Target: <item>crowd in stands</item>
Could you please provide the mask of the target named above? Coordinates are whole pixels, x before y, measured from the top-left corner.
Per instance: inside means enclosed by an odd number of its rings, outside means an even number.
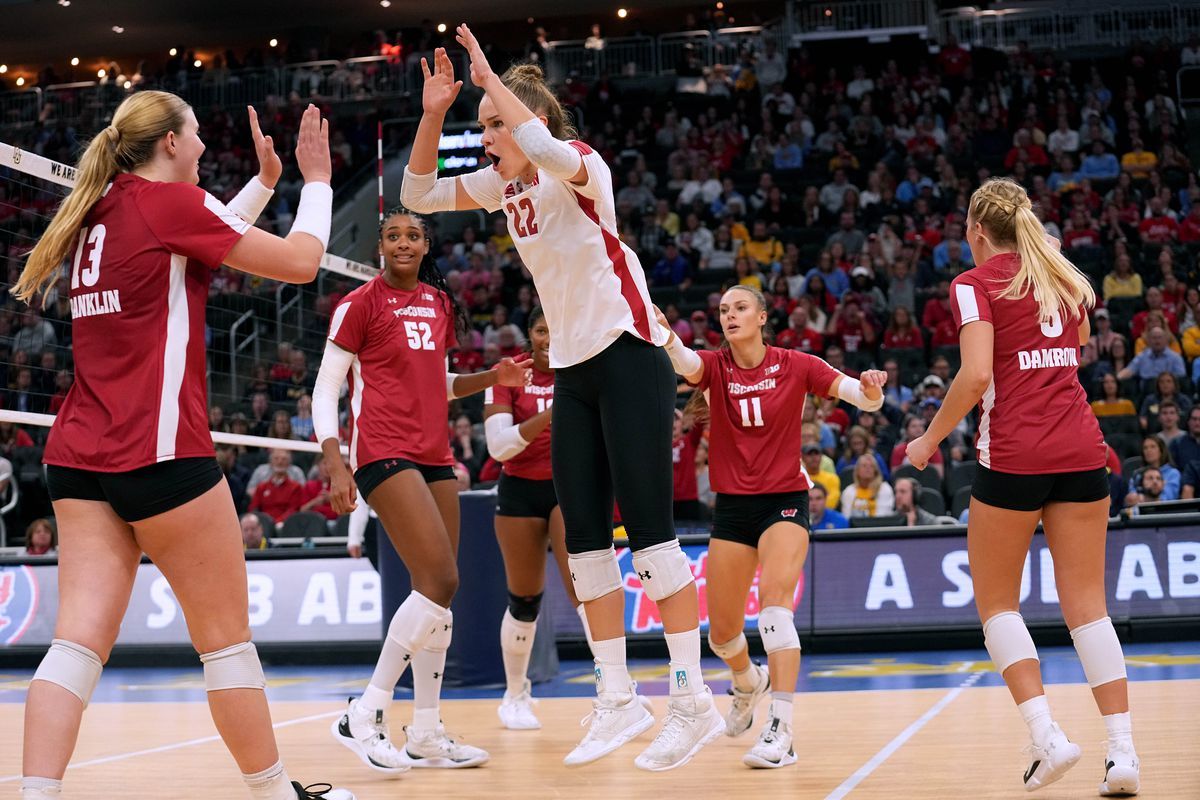
[[[1010,174],[1028,188],[1038,217],[1095,285],[1098,301],[1079,373],[1109,444],[1113,513],[1146,501],[1193,497],[1200,482],[1200,313],[1200,185],[1173,85],[1178,52],[1137,46],[1117,57],[1091,61],[1019,48],[1008,54],[963,48],[951,40],[926,58],[890,58],[886,47],[863,51],[863,63],[819,59],[806,49],[746,48],[735,62],[683,76],[665,98],[639,82],[566,80],[562,99],[582,110],[580,135],[612,165],[620,237],[639,254],[655,299],[678,335],[699,350],[722,346],[717,307],[723,289],[738,282],[766,293],[773,343],[812,352],[851,375],[873,365],[888,372],[885,408],[869,414],[827,398],[810,398],[805,408],[802,461],[817,485],[810,497],[814,529],[843,528],[859,519],[907,526],[964,519],[974,465],[975,414],[963,421],[923,473],[908,465],[904,450],[935,415],[959,364],[958,335],[949,308],[949,281],[974,264],[963,234],[968,199],[980,180]],[[474,326],[450,359],[456,372],[476,371],[522,349],[536,291],[500,217],[488,229],[435,236],[436,261]],[[311,389],[329,313],[354,282],[334,280],[306,307],[300,339],[280,344],[273,362],[258,365],[228,401],[213,402],[212,429],[311,440]],[[271,515],[261,535],[247,534],[248,547],[270,539],[275,525],[302,510],[328,515],[327,472],[298,453],[223,446],[217,450],[241,513]],[[6,408],[52,411],[70,382],[62,350],[70,338],[61,295],[38,310],[0,310]],[[500,471],[481,435],[482,399],[456,401],[446,426],[463,486],[489,486]],[[239,119],[226,117],[214,130],[234,167],[205,173],[206,187],[234,191],[246,174]],[[0,424],[0,456],[35,445],[41,431]],[[213,301],[258,291],[224,270],[214,280]],[[701,501],[709,501],[706,446],[695,457]],[[293,207],[288,189],[281,186],[277,215]]]

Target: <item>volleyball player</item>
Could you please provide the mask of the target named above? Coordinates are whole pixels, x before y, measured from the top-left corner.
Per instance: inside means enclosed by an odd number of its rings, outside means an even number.
[[[250,636],[246,576],[239,521],[208,430],[204,336],[205,304],[212,271],[222,264],[272,280],[301,283],[313,280],[329,237],[332,199],[327,128],[313,105],[302,116],[295,159],[306,181],[291,231],[285,240],[251,226],[270,198],[283,166],[249,110],[261,171],[227,207],[197,186],[203,149],[194,112],[181,98],[165,92],[143,91],[129,96],[79,159],[77,182],[33,250],[12,292],[27,303],[56,282],[59,267],[69,255],[75,382],[51,429],[43,458],[59,533],[59,607],[54,641],[31,681],[26,704],[22,790],[24,800],[60,797],[63,774],[74,748],[82,716],[119,631],[143,551],[163,573],[183,609],[192,643],[200,654],[213,722],[241,771],[253,799],[352,798],[351,792],[292,783],[279,758],[265,696],[263,670]]]
[[[719,307],[720,320],[728,347],[715,351],[692,351],[672,333],[666,349],[677,372],[698,389],[689,405],[698,416],[709,415],[710,480],[717,497],[707,563],[707,588],[710,648],[733,670],[733,700],[726,719],[725,734],[736,737],[752,727],[755,704],[770,691],[771,709],[755,745],[743,757],[744,764],[758,768],[777,768],[796,763],[792,742],[793,699],[800,668],[800,644],[794,621],[794,598],[809,545],[808,490],[814,485],[801,463],[803,407],[808,394],[838,398],[872,412],[882,407],[886,372],[868,369],[858,380],[844,375],[819,358],[802,352],[768,345],[763,336],[768,310],[761,292],[746,285],[734,285],[722,296]],[[744,632],[746,598],[760,565],[758,628],[769,663],[766,670],[751,662]],[[659,313],[659,324],[667,326],[666,318]]]
[[[908,445],[907,454],[914,466],[924,468],[940,443],[977,402],[981,405],[976,473],[968,523],[968,556],[987,649],[1030,730],[1032,760],[1023,778],[1027,791],[1058,781],[1082,754],[1052,719],[1043,688],[1036,649],[1019,611],[1020,576],[1039,519],[1053,557],[1059,601],[1085,674],[1109,733],[1101,796],[1137,794],[1140,766],[1133,746],[1123,651],[1106,609],[1104,565],[1109,503],[1105,442],[1077,375],[1079,347],[1089,340],[1087,309],[1096,303],[1091,283],[1045,237],[1024,188],[1010,179],[992,179],[981,185],[970,200],[967,236],[977,267],[953,279],[952,313],[961,331],[962,366],[928,431]]]
[[[671,439],[676,380],[662,347],[668,336],[654,321],[643,271],[634,253],[619,240],[609,166],[587,145],[576,140],[564,112],[535,65],[516,66],[496,76],[470,30],[462,24],[456,36],[470,54],[472,81],[486,92],[478,110],[489,167],[455,178],[436,178],[437,145],[444,116],[460,89],[444,49],[435,51],[433,72],[425,64],[424,110],[404,177],[402,197],[407,206],[423,211],[484,208],[504,211],[515,246],[534,279],[552,337],[549,360],[556,373],[551,445],[555,489],[565,523],[569,566],[576,595],[585,605],[596,663],[597,696],[584,739],[564,760],[569,766],[587,763],[608,754],[653,725],[653,716],[639,701],[626,666],[623,576],[616,559],[611,522],[615,494],[647,597],[655,601],[663,619],[671,662],[669,714],[658,736],[634,762],[643,769],[665,770],[687,763],[704,744],[719,736],[724,726],[701,675],[697,592],[691,567],[674,534],[671,487]]]
[[[394,614],[368,688],[332,726],[333,736],[375,770],[394,774],[412,767],[455,768],[476,766],[487,761],[488,753],[448,737],[439,717],[440,691],[454,619],[449,607],[458,585],[459,499],[447,433],[448,400],[474,394],[496,384],[523,386],[527,368],[506,357],[491,371],[470,375],[450,374],[446,354],[467,326],[465,311],[454,300],[432,258],[425,220],[403,207],[386,213],[379,232],[383,272],[349,294],[335,309],[313,396],[314,427],[330,468],[332,505],[339,514],[354,511],[358,494],[373,508],[412,579],[412,591]],[[404,749],[396,749],[389,738],[386,717],[396,683],[411,661],[413,667],[414,713]],[[338,398],[348,374],[350,378],[350,472],[340,457]]]

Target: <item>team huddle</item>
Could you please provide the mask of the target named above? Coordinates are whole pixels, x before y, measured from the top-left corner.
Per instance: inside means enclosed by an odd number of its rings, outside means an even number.
[[[485,93],[478,110],[488,166],[457,178],[437,177],[437,142],[461,85],[443,48],[424,61],[423,108],[398,206],[380,220],[381,273],[345,297],[334,311],[313,396],[313,427],[330,468],[331,504],[341,514],[368,502],[412,577],[412,590],[393,615],[368,687],[331,726],[332,737],[378,772],[480,766],[490,755],[448,734],[438,709],[458,583],[459,504],[445,428],[449,401],[484,391],[487,449],[502,464],[496,522],[508,587],[508,606],[499,622],[507,686],[497,714],[507,730],[540,728],[527,675],[550,548],[595,657],[596,692],[583,737],[564,759],[568,767],[600,760],[655,726],[654,710],[626,667],[623,577],[613,545],[613,508],[619,506],[639,579],[661,614],[670,665],[665,719],[633,764],[651,772],[680,768],[720,735],[739,736],[759,725],[742,761],[753,769],[795,765],[792,724],[801,653],[792,604],[809,548],[808,492],[814,485],[801,460],[801,425],[807,397],[834,398],[851,413],[880,409],[887,373],[844,374],[814,355],[769,344],[766,300],[754,287],[732,285],[719,301],[725,348],[697,353],[679,340],[652,304],[639,258],[617,235],[610,167],[576,133],[536,66],[519,65],[497,75],[467,25],[456,35],[470,57],[470,81]],[[93,294],[121,301],[75,321],[76,382],[52,430],[45,458],[60,535],[60,612],[55,640],[32,681],[27,702],[22,789],[24,800],[59,797],[81,717],[112,647],[142,551],[156,562],[180,599],[201,662],[213,718],[254,799],[353,800],[349,790],[292,781],[275,747],[261,664],[250,638],[238,521],[213,455],[205,406],[204,305],[210,271],[221,264],[283,282],[311,281],[329,240],[332,197],[327,129],[314,107],[305,112],[296,157],[306,181],[292,232],[282,239],[252,227],[279,177],[278,159],[250,111],[261,172],[227,207],[197,187],[200,143],[192,110],[172,94],[146,91],[131,95],[80,161],[80,180],[30,258],[15,291],[27,301],[52,283],[59,263],[75,248],[71,299]],[[1022,782],[1029,791],[1059,780],[1083,755],[1051,717],[1032,640],[1018,611],[1021,566],[1039,520],[1054,555],[1064,616],[1109,733],[1100,795],[1136,795],[1139,779],[1120,643],[1105,608],[1103,560],[1108,498],[1103,440],[1076,376],[1074,354],[1087,337],[1092,288],[1042,233],[1023,188],[1009,180],[990,180],[971,197],[967,236],[979,267],[955,279],[950,305],[961,332],[963,365],[929,430],[908,445],[908,458],[923,469],[951,428],[980,406],[979,470],[970,513],[969,552],[986,646],[1030,729],[1032,758]],[[543,305],[529,318],[530,353],[478,374],[452,374],[447,359],[467,321],[430,254],[429,213],[473,209],[502,213]],[[707,565],[708,646],[732,671],[731,699],[718,704],[701,671],[701,632],[696,580],[674,532],[672,463],[679,378],[691,388],[690,416],[707,427],[716,503]],[[413,672],[413,715],[403,743],[392,739],[389,716],[395,684],[409,667]],[[764,666],[751,659],[743,609],[757,573]],[[347,385],[349,469],[341,459],[342,389]],[[159,331],[155,359],[131,342]],[[204,536],[194,535],[195,519],[209,520]],[[97,569],[108,588],[93,592]]]

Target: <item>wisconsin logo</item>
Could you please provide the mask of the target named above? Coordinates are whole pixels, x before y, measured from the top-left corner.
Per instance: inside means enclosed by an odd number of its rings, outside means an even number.
[[[797,513],[797,509],[792,508],[790,509],[785,509],[780,512],[780,515],[784,518],[790,519],[795,517]]]
[[[16,644],[26,632],[35,618],[38,606],[39,592],[34,571],[28,566],[0,567],[0,644],[7,645]]]

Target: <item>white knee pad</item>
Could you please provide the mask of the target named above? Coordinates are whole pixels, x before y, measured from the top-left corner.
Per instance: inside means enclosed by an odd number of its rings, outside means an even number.
[[[592,601],[618,590],[622,587],[622,574],[616,558],[615,548],[611,546],[607,549],[568,555],[568,563],[572,581],[576,596],[581,602]]]
[[[740,653],[748,649],[748,643],[744,633],[740,633],[737,637],[727,642],[720,644],[714,641],[710,633],[708,639],[710,648],[715,655],[724,660],[727,661],[735,657]]]
[[[1125,679],[1127,674],[1121,646],[1110,617],[1106,617],[1071,629],[1070,633],[1090,687],[1094,688],[1116,680]]]
[[[672,596],[695,581],[688,558],[681,550],[678,540],[672,540],[640,550],[633,555],[633,566],[642,583],[646,596],[657,602]]]
[[[801,648],[797,630],[794,623],[794,612],[788,608],[777,606],[768,606],[760,611],[758,619],[758,628],[765,650],[768,655],[776,651]]]
[[[199,655],[203,664],[205,684],[208,692],[231,689],[265,689],[265,678],[255,645],[249,641],[230,646],[221,650]]]
[[[84,646],[63,639],[53,639],[51,646],[41,662],[32,679],[46,681],[60,686],[78,697],[86,708],[100,677],[103,665],[96,654]]]
[[[1019,661],[1030,659],[1039,661],[1035,646],[1021,615],[1017,612],[1007,611],[994,615],[984,622],[983,627],[986,648],[997,671],[1001,674],[1008,668]]]
[[[442,624],[443,618],[449,611],[413,589],[394,614],[389,624],[387,638],[411,655],[422,649],[431,637],[437,633]]]
[[[446,608],[442,619],[437,622],[432,633],[424,644],[424,649],[430,651],[446,651],[451,644],[453,632],[453,613]]]

